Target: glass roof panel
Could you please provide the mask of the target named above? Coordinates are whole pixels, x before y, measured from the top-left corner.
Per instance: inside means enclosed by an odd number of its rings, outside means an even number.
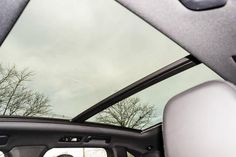
[[[168,101],[174,96],[190,88],[207,81],[212,80],[221,80],[221,78],[215,73],[204,65],[200,64],[201,65],[196,66],[160,82],[121,101],[87,120],[87,122],[92,122],[119,126],[142,130],[152,126],[161,122],[162,120],[164,108]]]
[[[0,49],[0,80],[1,101],[0,115],[7,116],[24,116],[45,117],[70,119],[87,109],[99,101],[137,80],[157,70],[166,65],[189,54],[176,44],[126,9],[114,1],[100,0],[32,0],[5,41]]]

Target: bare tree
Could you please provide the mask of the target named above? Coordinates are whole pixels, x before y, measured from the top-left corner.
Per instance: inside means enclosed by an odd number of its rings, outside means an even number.
[[[153,115],[154,106],[153,105],[145,104],[141,103],[139,98],[128,98],[121,101],[101,112],[96,116],[96,121],[98,122],[115,125],[132,128],[141,129],[148,125],[150,123],[152,115]]]
[[[28,116],[45,115],[49,113],[50,105],[48,105],[48,98],[41,94],[32,90],[28,89],[25,84],[29,81],[32,76],[32,72],[26,69],[19,71],[15,68],[15,66],[8,68],[4,68],[4,67],[0,65],[0,115],[7,116]]]

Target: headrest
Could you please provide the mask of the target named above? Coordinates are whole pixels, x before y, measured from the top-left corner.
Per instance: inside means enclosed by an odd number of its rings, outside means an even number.
[[[166,157],[236,157],[236,90],[233,84],[221,81],[212,81],[210,82],[204,83],[198,86],[188,90],[176,96],[169,101],[165,108],[164,114],[163,125],[164,144]]]

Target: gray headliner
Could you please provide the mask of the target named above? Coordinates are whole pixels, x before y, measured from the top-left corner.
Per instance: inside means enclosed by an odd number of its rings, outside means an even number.
[[[29,0],[1,0],[0,3],[0,45],[1,45],[14,25],[20,15],[24,9],[27,4],[28,4]]]
[[[232,58],[233,55],[236,55],[236,29],[235,25],[236,21],[236,0],[228,0],[227,4],[224,7],[207,11],[198,12],[190,10],[185,7],[177,0],[116,0],[152,25],[157,29],[165,34],[175,41],[189,52],[227,80],[236,83],[236,67],[235,63]]]

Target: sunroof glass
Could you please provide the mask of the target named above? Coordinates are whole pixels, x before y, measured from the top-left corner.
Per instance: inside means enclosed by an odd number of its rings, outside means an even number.
[[[24,116],[45,117],[70,119],[82,112],[106,97],[114,93],[133,82],[189,54],[173,42],[136,16],[114,1],[100,0],[32,0],[29,4],[12,31],[0,49],[0,62],[1,66],[0,77],[1,100],[0,115],[9,116]]]
[[[163,111],[165,106],[170,99],[174,96],[180,93],[185,90],[202,83],[211,80],[220,80],[221,78],[216,74],[208,68],[205,65],[201,64],[176,75],[154,85],[146,89],[123,100],[117,103],[87,120],[87,122],[91,122],[100,123],[125,127],[136,129],[140,129],[142,130],[152,126],[161,122],[162,122]]]

